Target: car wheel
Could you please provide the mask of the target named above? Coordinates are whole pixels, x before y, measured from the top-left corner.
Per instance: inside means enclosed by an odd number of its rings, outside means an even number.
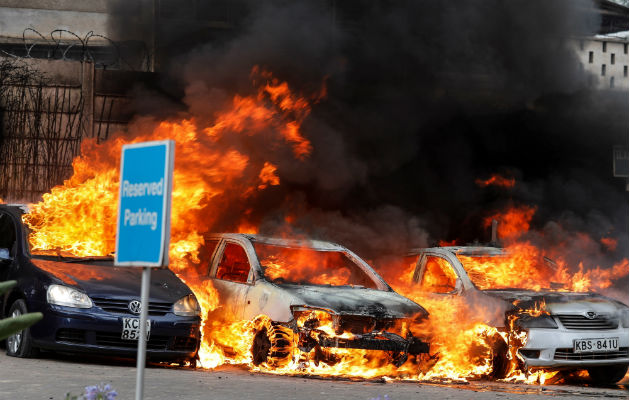
[[[618,364],[618,365],[595,367],[587,368],[588,373],[591,381],[597,384],[608,385],[614,385],[623,378],[626,374],[628,370],[628,364]]]
[[[27,328],[10,336],[6,340],[6,354],[13,357],[28,358],[37,356],[38,348],[33,347],[30,332],[30,328]],[[17,317],[28,313],[25,301],[21,299],[19,299],[12,304],[9,310],[8,317]]]
[[[253,364],[257,366],[264,364],[270,367],[277,368],[287,367],[292,360],[294,346],[293,337],[293,331],[289,328],[269,322],[263,325],[256,333],[254,337],[251,349],[253,360]]]
[[[501,379],[506,378],[510,368],[510,364],[508,357],[509,348],[502,336],[497,333],[489,338],[489,342],[492,349],[492,370],[489,377],[496,379]]]

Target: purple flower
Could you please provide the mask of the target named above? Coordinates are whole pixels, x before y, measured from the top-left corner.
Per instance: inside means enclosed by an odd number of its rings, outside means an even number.
[[[115,400],[117,393],[109,384],[105,384],[101,383],[100,385],[93,386],[89,386],[85,387],[84,400]]]

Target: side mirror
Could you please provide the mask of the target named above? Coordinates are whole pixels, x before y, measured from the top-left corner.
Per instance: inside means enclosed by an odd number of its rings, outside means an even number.
[[[12,257],[10,256],[10,252],[8,248],[0,248],[0,261],[12,260]]]
[[[455,282],[455,292],[460,292],[463,288],[463,284],[461,279],[459,278],[457,278]]]

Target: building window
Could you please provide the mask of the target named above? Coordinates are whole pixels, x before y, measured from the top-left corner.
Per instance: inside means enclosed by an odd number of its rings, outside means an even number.
[[[628,43],[624,43],[624,54],[628,54]]]
[[[602,42],[602,51],[605,52],[607,51],[607,42],[603,41],[605,42]]]
[[[626,65],[623,70],[624,72],[623,71],[624,77],[626,77],[627,79],[628,75],[628,66]]]
[[[584,49],[584,41],[582,40],[580,40],[579,43],[580,50],[583,51]]]
[[[610,87],[611,89],[614,88],[614,77],[611,77],[610,80]]]
[[[593,63],[593,51],[590,51],[589,54],[589,61],[587,62],[592,63]]]
[[[606,74],[606,65],[604,64],[602,64],[601,69],[601,76],[605,76]]]
[[[611,65],[614,65],[615,63],[615,54],[613,53],[611,53]]]

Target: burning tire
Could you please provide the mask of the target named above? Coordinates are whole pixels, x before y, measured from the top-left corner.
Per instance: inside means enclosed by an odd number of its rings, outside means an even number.
[[[270,367],[275,368],[282,368],[288,366],[292,359],[294,347],[294,335],[292,329],[267,321],[262,327],[258,329],[254,337],[251,349],[253,360],[253,364],[257,366],[265,364]]]
[[[490,378],[497,379],[502,379],[506,377],[509,371],[510,363],[508,356],[509,349],[507,344],[501,335],[497,333],[489,337],[488,340],[492,349],[492,370],[490,374]]]
[[[618,365],[604,366],[587,368],[588,373],[590,378],[593,383],[604,385],[614,385],[624,377],[628,370],[628,364],[620,364]]]

